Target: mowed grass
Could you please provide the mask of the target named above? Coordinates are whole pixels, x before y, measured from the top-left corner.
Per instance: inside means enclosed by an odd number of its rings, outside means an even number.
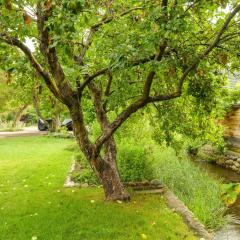
[[[87,189],[66,189],[62,187],[72,161],[72,153],[66,149],[72,142],[72,140],[41,137],[26,137],[24,138],[0,139],[0,240],[75,240],[130,240],[145,239],[156,240],[167,240],[196,239],[183,222],[181,218],[166,207],[165,200],[159,195],[152,195],[132,194],[132,201],[126,204],[122,203],[110,203],[104,201],[102,189],[97,188]]]

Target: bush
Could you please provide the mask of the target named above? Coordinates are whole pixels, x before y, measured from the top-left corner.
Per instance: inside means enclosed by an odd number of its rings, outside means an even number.
[[[144,146],[125,143],[120,145],[118,153],[118,165],[122,181],[126,182],[139,181],[150,180],[154,178],[153,173],[154,173],[153,169],[152,164],[149,157],[149,151],[148,151],[143,147]]]
[[[221,199],[221,195],[220,182],[213,179],[205,172],[196,166],[185,157],[181,159],[177,158],[173,150],[167,149],[157,155],[156,160],[156,167],[158,176],[161,181],[168,186],[170,190],[174,192],[179,199],[183,201],[199,220],[206,226],[211,229],[216,229],[222,226],[226,222],[223,216],[226,209]]]
[[[123,144],[120,144],[117,157],[118,157],[118,166],[122,181],[127,182],[141,181],[148,180],[152,180],[154,177],[154,172],[152,164],[149,157],[149,151],[140,145],[134,145],[127,143]],[[87,161],[82,153],[76,150],[75,154],[74,159],[81,165],[82,169],[81,171],[75,172],[72,176],[75,181],[82,183],[97,184],[98,180],[94,172]],[[69,150],[75,149],[75,145],[68,146]]]

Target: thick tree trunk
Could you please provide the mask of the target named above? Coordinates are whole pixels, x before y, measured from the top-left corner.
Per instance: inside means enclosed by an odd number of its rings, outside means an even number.
[[[94,163],[94,160],[92,163],[98,176],[101,183],[102,183],[106,199],[106,200],[110,200],[114,201],[117,200],[126,201],[130,201],[130,195],[126,192],[122,183],[119,176],[118,170],[116,164],[116,159],[111,159],[111,161],[107,162],[105,162],[102,158],[100,162],[99,160],[98,163]]]
[[[130,196],[125,190],[120,178],[119,173],[117,166],[116,159],[116,146],[113,138],[111,138],[105,143],[104,148],[104,158],[99,160],[97,164],[93,161],[92,165],[93,164],[101,182],[102,183],[105,194],[106,200],[115,200],[130,201]]]
[[[77,142],[81,150],[84,154],[86,158],[89,162],[92,168],[95,172],[100,182],[103,186],[104,191],[106,200],[114,200],[129,201],[131,196],[126,192],[122,183],[121,182],[118,171],[116,161],[116,150],[115,143],[113,138],[111,138],[105,143],[104,148],[104,157],[100,156],[94,158],[94,153],[95,147],[89,140],[87,131],[83,122],[82,110],[75,106],[70,108],[70,111],[73,122],[74,132]]]

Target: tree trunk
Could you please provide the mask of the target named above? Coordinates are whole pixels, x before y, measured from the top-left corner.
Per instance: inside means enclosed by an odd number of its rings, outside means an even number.
[[[32,91],[32,96],[33,106],[37,115],[38,118],[44,120],[40,110],[39,101],[39,90],[38,81],[33,88]]]
[[[115,160],[114,158],[110,160],[112,161],[106,162],[102,159],[97,161],[97,162],[92,161],[92,165],[93,165],[97,175],[98,175],[100,181],[103,186],[104,191],[106,199],[106,200],[110,200],[114,201],[118,200],[125,201],[130,201],[130,195],[126,192],[122,183],[119,176],[118,170],[116,164],[116,158]]]
[[[13,128],[16,128],[18,123],[19,122],[24,111],[25,111],[29,104],[26,104],[20,108],[17,112],[15,116],[15,118],[12,125]]]
[[[78,107],[71,107],[70,111],[73,122],[74,134],[76,138],[78,144],[81,150],[90,164],[92,168],[95,172],[100,182],[103,186],[104,191],[106,200],[111,200],[116,201],[114,200],[129,201],[131,196],[126,192],[122,183],[119,176],[118,169],[116,163],[116,149],[114,139],[110,138],[104,145],[104,157],[100,156],[95,158],[93,154],[95,146],[90,142],[88,138],[88,134],[83,121],[83,117],[81,109]]]
[[[59,115],[55,114],[54,115],[52,119],[52,122],[49,127],[49,131],[52,132],[57,132],[59,131],[60,123],[60,119]]]
[[[120,178],[119,173],[117,166],[116,159],[116,146],[113,138],[111,138],[105,143],[104,148],[104,158],[99,157],[100,159],[96,162],[92,161],[92,163],[103,186],[103,187],[105,194],[106,200],[113,200],[130,201],[130,196],[125,190]]]
[[[62,109],[61,109],[60,105],[55,98],[54,98],[50,96],[50,100],[52,103],[52,122],[49,127],[49,131],[52,132],[58,132],[59,128],[61,124],[60,119],[60,114]]]

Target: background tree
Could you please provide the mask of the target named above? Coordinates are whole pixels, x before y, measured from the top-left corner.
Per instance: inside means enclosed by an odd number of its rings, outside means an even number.
[[[52,122],[49,127],[50,131],[54,132],[58,130],[61,124],[60,119],[60,114],[66,111],[61,103],[58,101],[56,99],[45,85],[43,81],[39,75],[29,65],[28,61],[23,54],[19,51],[15,52],[13,51],[10,55],[6,55],[4,51],[4,46],[0,44],[0,59],[2,63],[1,70],[2,68],[1,81],[3,94],[1,95],[3,104],[1,105],[2,111],[10,113],[13,115],[12,127],[16,128],[19,121],[21,117],[28,107],[31,113],[31,108],[33,107],[35,111],[36,119],[41,119],[47,123],[46,119],[52,118]]]
[[[27,57],[32,66],[44,80],[49,89],[59,101],[66,105],[72,117],[76,139],[82,151],[102,183],[107,200],[129,200],[129,195],[124,189],[118,173],[116,161],[116,146],[113,135],[120,126],[134,113],[148,105],[154,103],[162,102],[157,108],[164,108],[181,96],[187,101],[193,99],[192,103],[200,106],[205,100],[209,103],[214,90],[222,87],[221,76],[214,75],[228,63],[236,62],[235,49],[232,45],[230,53],[226,54],[224,50],[232,40],[239,41],[239,17],[240,5],[235,1],[225,1],[231,12],[225,13],[220,1],[155,0],[151,1],[111,1],[103,3],[99,1],[59,1],[48,0],[44,1],[22,1],[20,5],[17,1],[6,1],[6,4],[1,6],[0,27],[1,27],[0,40],[9,45],[19,48]],[[101,133],[94,141],[90,141],[86,120],[84,116],[85,105],[90,99],[95,110],[95,116],[101,128]],[[24,42],[31,37],[35,42],[36,53],[34,55]],[[230,58],[232,53],[234,57]]]

